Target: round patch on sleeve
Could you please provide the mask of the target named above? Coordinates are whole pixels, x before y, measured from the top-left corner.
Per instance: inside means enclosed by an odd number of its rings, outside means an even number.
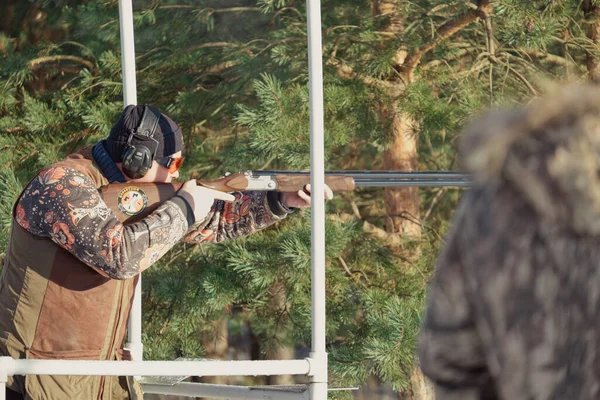
[[[133,186],[128,186],[123,189],[119,192],[117,200],[119,210],[124,214],[128,216],[134,216],[138,215],[143,212],[146,208],[148,204],[148,198],[145,192],[141,189],[137,187]]]

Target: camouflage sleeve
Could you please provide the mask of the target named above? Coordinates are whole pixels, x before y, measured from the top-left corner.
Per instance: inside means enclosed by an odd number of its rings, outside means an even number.
[[[216,201],[207,217],[203,220],[195,223],[186,234],[183,241],[187,243],[217,243],[227,240],[245,236],[265,228],[279,221],[285,217],[286,212],[280,211],[273,205],[274,201],[268,194],[273,192],[257,191],[232,193],[237,199],[233,202]]]
[[[453,400],[468,400],[491,399],[496,398],[488,392],[490,378],[483,349],[476,325],[472,307],[467,294],[464,270],[460,257],[460,250],[456,234],[461,230],[460,221],[455,221],[455,225],[448,237],[448,241],[438,261],[435,274],[428,293],[428,302],[424,324],[422,328],[419,346],[419,361],[424,374],[430,378],[435,385],[437,398]]]
[[[62,167],[51,167],[41,172],[25,189],[15,208],[15,218],[17,223],[32,234],[49,238],[83,262],[104,276],[115,279],[126,279],[136,275],[150,266],[162,256],[183,237],[188,228],[185,212],[175,199],[164,203],[156,210],[143,219],[135,223],[123,225],[102,200],[93,182],[85,175],[76,170]]]

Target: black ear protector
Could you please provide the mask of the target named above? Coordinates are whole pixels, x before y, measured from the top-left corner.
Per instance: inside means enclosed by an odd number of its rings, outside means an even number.
[[[138,127],[134,130],[130,132],[127,142],[127,146],[122,155],[122,168],[125,175],[132,179],[137,179],[145,176],[149,169],[151,168],[155,153],[158,148],[158,142],[154,136],[160,117],[160,110],[150,106],[145,106],[141,121]],[[149,138],[156,142],[156,147],[152,150],[143,144],[138,144],[132,145],[132,141],[135,135],[142,136]]]

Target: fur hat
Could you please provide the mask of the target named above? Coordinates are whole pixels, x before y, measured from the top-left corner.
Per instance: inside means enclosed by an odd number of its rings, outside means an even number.
[[[542,97],[534,100],[529,105],[506,110],[497,110],[486,114],[472,123],[463,136],[461,143],[461,159],[463,167],[472,175],[476,184],[492,186],[507,185],[523,196],[530,205],[542,216],[558,225],[569,226],[579,233],[600,235],[600,86],[593,84],[583,85],[568,85],[555,88]]]

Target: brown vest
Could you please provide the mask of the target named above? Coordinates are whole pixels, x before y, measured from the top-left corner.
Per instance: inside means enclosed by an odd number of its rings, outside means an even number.
[[[105,278],[49,239],[31,235],[13,220],[11,234],[0,281],[0,355],[7,355],[17,359],[106,360],[127,359],[122,349],[137,278],[122,281]],[[27,398],[44,400],[83,399],[124,399],[141,397],[140,387],[130,378],[119,377],[81,376],[41,376],[30,375],[9,377],[8,385],[13,390],[25,394]],[[90,149],[86,149],[56,164],[77,170],[88,176],[99,188],[109,183],[91,160]]]

